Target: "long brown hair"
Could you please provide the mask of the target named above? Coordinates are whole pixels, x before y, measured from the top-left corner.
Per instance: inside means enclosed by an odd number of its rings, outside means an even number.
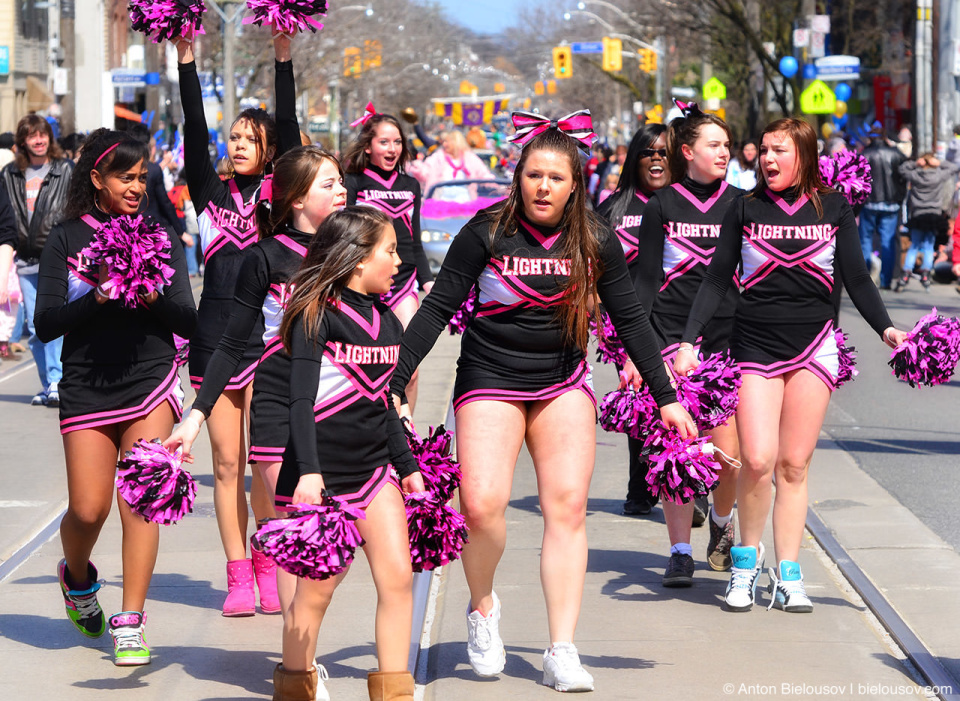
[[[361,174],[370,164],[370,155],[366,153],[376,136],[377,128],[385,123],[395,126],[399,132],[402,144],[400,154],[395,169],[399,172],[404,172],[405,164],[409,158],[406,138],[402,127],[397,118],[391,115],[378,113],[371,116],[362,127],[355,141],[351,143],[344,156],[344,162],[346,166],[346,172],[353,174]]]
[[[342,294],[358,264],[371,255],[381,240],[387,227],[392,225],[392,220],[380,210],[366,206],[352,206],[330,214],[324,221],[311,241],[308,251],[299,271],[290,281],[293,292],[286,305],[280,329],[280,335],[287,353],[291,351],[294,324],[300,320],[307,338],[316,339],[326,310],[339,304]]]
[[[256,216],[259,239],[269,238],[279,233],[292,221],[294,203],[308,194],[320,168],[324,162],[329,161],[335,165],[342,180],[343,173],[339,163],[333,155],[319,147],[311,145],[297,147],[287,152],[275,162],[272,178],[272,200],[261,200],[258,204]]]
[[[258,172],[263,172],[270,161],[267,154],[272,146],[275,150],[278,143],[278,136],[276,122],[265,110],[258,108],[247,108],[238,115],[231,127],[231,132],[238,124],[245,123],[250,126],[254,136],[253,140],[255,145]],[[227,157],[225,167],[227,177],[233,177],[235,173],[232,161]]]
[[[63,158],[63,152],[55,138],[51,125],[42,117],[36,114],[28,114],[19,121],[15,135],[15,142],[16,148],[15,161],[18,168],[22,171],[28,167],[30,162],[26,142],[27,138],[38,132],[43,132],[47,134],[49,141],[47,156],[50,161]]]
[[[558,318],[565,331],[568,341],[585,352],[589,341],[589,322],[591,301],[597,303],[596,281],[603,273],[603,266],[599,256],[601,223],[595,215],[586,209],[586,192],[580,162],[580,153],[575,141],[557,129],[551,128],[543,132],[524,145],[515,171],[509,196],[502,205],[493,211],[493,221],[490,228],[491,250],[495,247],[498,230],[508,237],[517,233],[518,219],[524,211],[520,184],[526,162],[532,153],[539,150],[552,151],[565,157],[575,186],[565,205],[559,227],[564,233],[560,238],[561,256],[571,261],[570,274],[563,286],[565,304],[559,306]]]
[[[782,133],[792,140],[795,146],[799,165],[798,176],[798,193],[805,194],[811,200],[819,218],[824,214],[820,195],[833,191],[824,185],[820,175],[817,136],[812,126],[804,121],[793,118],[782,118],[767,125],[762,132],[759,140],[761,144],[765,135],[773,133]],[[752,194],[758,195],[765,191],[768,186],[762,173]]]
[[[702,128],[709,124],[713,124],[724,130],[728,139],[732,141],[732,135],[727,123],[715,115],[698,111],[687,117],[678,117],[670,122],[666,138],[669,167],[672,183],[680,183],[687,174],[688,166],[687,160],[683,155],[681,146],[686,145],[692,149],[700,135]]]

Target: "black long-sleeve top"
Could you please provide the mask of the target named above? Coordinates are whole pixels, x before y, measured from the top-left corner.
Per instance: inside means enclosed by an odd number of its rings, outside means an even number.
[[[508,374],[531,372],[556,375],[558,382],[567,379],[584,358],[583,352],[570,344],[557,317],[558,307],[564,303],[563,282],[569,275],[570,261],[560,257],[560,230],[537,227],[519,218],[516,234],[509,236],[498,230],[491,245],[491,213],[499,204],[478,213],[453,240],[435,285],[404,334],[398,366],[391,382],[391,391],[399,397],[413,373],[472,288],[479,283],[479,310],[464,334],[461,343],[461,361],[472,358],[488,363],[493,359]],[[599,295],[617,329],[618,335],[660,406],[677,401],[663,366],[659,345],[631,281],[622,249],[616,235],[597,218],[591,220],[599,239],[599,256],[603,271],[596,284]]]
[[[627,263],[637,284],[635,271],[638,262],[639,244],[639,232],[649,197],[638,190],[627,204],[626,212],[619,221],[611,221],[610,214],[613,202],[613,196],[607,199],[597,208],[597,213],[606,220],[614,230],[622,246]]]
[[[289,357],[283,349],[278,333],[288,293],[287,281],[296,273],[303,261],[312,235],[289,227],[280,235],[264,239],[245,251],[235,291],[233,313],[213,355],[208,363],[205,375],[193,406],[208,416],[243,358],[250,336],[262,316],[264,323],[264,353],[257,370],[258,385],[263,373],[269,373],[272,380],[283,379],[282,393],[286,391],[286,379],[289,375]]]
[[[99,283],[99,269],[88,265],[79,254],[90,242],[95,230],[82,220],[71,220],[54,226],[41,256],[36,309],[34,321],[38,337],[45,343],[64,335],[62,358],[64,365],[88,366],[109,365],[133,365],[141,361],[168,358],[172,361],[176,354],[173,333],[186,339],[192,335],[198,322],[182,246],[173,233],[167,230],[171,243],[171,265],[174,269],[173,279],[152,304],[128,309],[115,299],[98,305],[93,291]],[[99,222],[107,221],[109,216],[95,210],[89,213]]]
[[[371,164],[363,173],[346,175],[344,184],[347,190],[347,204],[351,206],[357,204],[377,207],[390,216],[394,224],[397,242],[397,253],[401,260],[397,280],[405,280],[415,274],[421,287],[434,279],[422,245],[420,217],[422,195],[419,182],[413,177],[395,170],[386,171]]]
[[[639,256],[633,273],[640,302],[649,313],[686,317],[695,298],[704,273],[711,261],[720,233],[724,214],[743,191],[721,180],[704,185],[686,176],[682,181],[656,191],[647,203],[638,235]],[[714,316],[721,318],[732,317],[736,308],[737,288],[732,285],[726,288],[724,300],[717,307]]]
[[[0,179],[0,245],[8,245],[15,249],[17,244],[17,225],[16,216],[10,198],[4,185],[2,179]]]
[[[742,288],[736,312],[737,317],[753,323],[787,325],[825,322],[837,316],[840,296],[834,292],[839,277],[862,316],[880,336],[892,323],[866,267],[853,212],[844,197],[835,191],[820,195],[824,215],[817,215],[813,202],[793,188],[779,193],[770,192],[743,197],[732,206],[725,217],[712,262],[706,272],[689,317],[684,334],[684,341],[693,342],[715,313],[729,286],[738,264],[743,265]]]
[[[408,445],[398,416],[387,394],[388,383],[395,367],[403,328],[397,318],[375,295],[364,295],[349,289],[344,290],[339,308],[327,308],[316,337],[308,337],[300,317],[294,318],[291,348],[290,396],[290,449],[285,452],[284,463],[294,459],[301,476],[307,474],[335,475],[340,478],[367,473],[391,462],[402,479],[418,469]]]

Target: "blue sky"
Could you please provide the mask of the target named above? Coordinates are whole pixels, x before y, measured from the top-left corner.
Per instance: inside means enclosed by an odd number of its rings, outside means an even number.
[[[536,0],[484,0],[480,2],[473,0],[438,0],[439,4],[445,8],[447,15],[451,20],[468,27],[476,31],[486,33],[495,33],[516,23],[516,7],[531,4]]]

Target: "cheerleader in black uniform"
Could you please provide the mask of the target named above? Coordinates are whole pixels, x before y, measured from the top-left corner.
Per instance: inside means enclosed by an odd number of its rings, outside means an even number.
[[[183,397],[177,370],[174,334],[189,339],[198,323],[182,246],[170,230],[172,277],[170,285],[141,299],[133,310],[103,293],[103,271],[86,266],[80,253],[90,242],[96,230],[114,216],[137,214],[145,190],[148,153],[147,145],[102,128],[89,135],[72,179],[63,222],[53,228],[41,258],[35,323],[38,336],[46,342],[64,335],[60,417],[67,471],[68,507],[59,527],[64,555],[57,569],[68,616],[81,633],[93,638],[102,635],[107,625],[97,600],[98,572],[89,559],[111,507],[118,458],[139,439],[167,435],[181,415]],[[148,665],[151,653],[144,640],[144,604],[157,556],[159,540],[158,526],[133,513],[123,498],[117,499],[122,524],[123,576],[122,612],[109,617],[117,665]]]
[[[666,127],[661,124],[648,123],[635,134],[629,146],[617,190],[599,206],[598,212],[613,228],[623,248],[629,270],[635,285],[639,290],[638,269],[638,234],[646,205],[653,193],[670,183],[666,146]],[[629,461],[629,480],[626,500],[622,508],[624,515],[636,516],[649,514],[658,499],[650,493],[649,485],[645,481],[648,463],[639,457],[644,442],[630,437],[628,441]],[[630,368],[626,376],[637,376],[635,367],[629,362]]]
[[[772,477],[776,480],[773,523],[776,569],[769,569],[771,604],[790,612],[809,612],[813,607],[805,592],[798,557],[807,511],[807,472],[839,369],[834,333],[840,298],[833,289],[840,278],[858,310],[887,345],[895,348],[907,334],[894,328],[863,261],[854,215],[843,195],[822,186],[818,169],[816,132],[804,121],[783,118],[767,126],[762,135],[759,163],[762,178],[754,191],[734,204],[725,217],[716,251],[693,305],[674,368],[677,374],[687,373],[698,365],[692,346],[724,298],[738,264],[742,266],[741,291],[730,348],[743,374],[737,418],[742,462],[736,489],[742,545],[732,548],[733,568],[724,603],[729,610],[746,611],[752,607],[757,579],[765,560],[761,536],[770,510]]]
[[[339,163],[332,155],[315,146],[302,146],[289,151],[276,161],[272,178],[272,199],[259,201],[257,213],[260,240],[245,251],[237,282],[231,319],[208,365],[206,374],[190,414],[164,444],[172,450],[181,445],[185,455],[189,456],[192,446],[218,398],[242,361],[252,331],[260,319],[264,321],[263,343],[265,349],[255,372],[251,409],[249,462],[257,464],[268,493],[273,500],[282,457],[289,435],[288,392],[290,361],[279,336],[279,329],[289,291],[288,282],[301,265],[309,245],[319,226],[327,216],[345,205],[346,195]],[[274,613],[286,608],[293,594],[295,579],[279,571],[280,594],[278,599],[275,565],[258,550],[250,548],[263,612]]]
[[[189,365],[192,387],[200,388],[211,358],[235,310],[233,299],[243,252],[257,241],[255,211],[261,192],[264,170],[274,157],[300,144],[299,129],[295,114],[295,90],[288,35],[275,36],[277,117],[276,122],[260,109],[243,110],[231,127],[226,150],[234,175],[221,182],[210,161],[207,149],[208,135],[192,42],[181,38],[177,43],[181,97],[184,114],[184,147],[185,177],[197,211],[205,266],[204,283],[200,304],[198,333],[191,343]],[[245,430],[248,420],[255,367],[263,353],[263,319],[259,318],[251,331],[241,362],[212,408],[207,420],[214,465],[214,498],[219,531],[227,559],[228,594],[222,608],[223,616],[253,616],[255,604],[253,562],[246,557],[247,507],[244,485]],[[272,505],[258,470],[254,470],[250,501],[257,520],[273,515]]]
[[[418,288],[428,294],[433,285],[433,278],[421,242],[420,214],[422,199],[420,186],[417,180],[403,171],[409,156],[400,122],[391,115],[375,113],[372,105],[368,105],[366,112],[356,123],[362,125],[356,141],[350,146],[344,157],[349,205],[369,205],[382,210],[392,218],[396,230],[398,255],[401,259],[400,271],[385,301],[406,328],[419,306]],[[415,408],[417,393],[417,374],[413,375],[405,392],[412,412]]]
[[[702,113],[695,104],[683,105],[683,116],[672,121],[666,136],[672,185],[658,191],[650,198],[639,233],[638,295],[644,308],[650,310],[651,322],[659,337],[665,360],[670,364],[678,349],[686,319],[717,241],[723,216],[730,204],[744,192],[730,185],[724,179],[730,155],[730,134],[727,125],[716,116]],[[703,515],[709,519],[710,537],[706,560],[712,569],[722,571],[730,568],[729,550],[735,539],[732,512],[735,496],[736,472],[726,458],[718,456],[722,469],[714,494],[712,510],[703,505]],[[663,508],[671,545],[670,558],[662,580],[664,587],[687,587],[693,584],[694,561],[689,540],[695,503],[680,505],[664,500]],[[737,292],[732,286],[698,343],[702,358],[728,349]],[[738,453],[735,421],[710,431],[712,442],[728,456],[736,460]]]
[[[411,374],[474,286],[479,285],[478,311],[463,336],[454,393],[459,458],[463,474],[459,501],[471,534],[462,556],[471,597],[467,612],[469,662],[478,675],[493,676],[504,670],[505,652],[499,634],[500,602],[493,590],[495,572],[506,542],[505,516],[517,457],[525,439],[536,468],[544,531],[540,569],[546,604],[551,647],[544,654],[544,683],[564,692],[593,690],[593,677],[582,668],[573,639],[580,608],[587,561],[586,502],[595,456],[596,405],[585,355],[590,305],[603,301],[627,350],[660,406],[664,420],[685,435],[695,432],[691,419],[678,403],[662,360],[658,344],[630,280],[623,251],[615,234],[587,209],[578,145],[593,138],[589,115],[585,110],[553,123],[528,113],[514,114],[514,123],[523,125],[516,139],[525,142],[508,200],[478,213],[454,239],[434,288],[406,331],[390,391],[399,396]]]
[[[412,621],[412,572],[402,492],[423,491],[423,481],[408,446],[398,415],[387,399],[387,387],[396,363],[402,331],[401,323],[378,296],[389,291],[400,264],[393,225],[386,215],[370,208],[354,207],[329,215],[311,243],[302,268],[291,283],[293,290],[279,333],[291,357],[289,388],[290,441],[284,457],[277,488],[277,510],[300,504],[322,504],[324,490],[364,510],[366,518],[357,521],[377,591],[376,644],[379,671],[369,674],[370,699],[413,699],[414,680],[406,670]],[[298,579],[295,596],[284,619],[283,657],[274,674],[275,698],[303,699],[328,698],[319,678],[327,675],[314,661],[319,628],[341,575],[326,580]]]

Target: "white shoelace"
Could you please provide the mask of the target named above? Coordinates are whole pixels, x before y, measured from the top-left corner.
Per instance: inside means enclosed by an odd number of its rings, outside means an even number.
[[[81,619],[93,618],[101,613],[101,609],[97,600],[96,593],[81,597],[71,597],[71,598]]]
[[[474,643],[477,648],[485,650],[490,648],[492,641],[492,634],[490,628],[492,618],[488,617],[484,617],[478,620],[474,618],[470,618],[470,622],[473,632],[472,638]]]
[[[770,610],[773,606],[777,599],[777,593],[781,591],[784,597],[783,605],[787,605],[789,597],[796,595],[807,598],[804,585],[802,580],[783,581],[777,578],[774,584],[774,590],[773,595],[767,609]]]
[[[318,672],[318,676],[319,680],[324,682],[330,679],[327,671],[323,665],[321,665],[315,661],[314,666]]]
[[[144,629],[142,625],[137,627],[132,627],[126,626],[114,629],[111,629],[111,634],[114,638],[117,650],[128,648],[139,649],[144,647],[143,632]]]

